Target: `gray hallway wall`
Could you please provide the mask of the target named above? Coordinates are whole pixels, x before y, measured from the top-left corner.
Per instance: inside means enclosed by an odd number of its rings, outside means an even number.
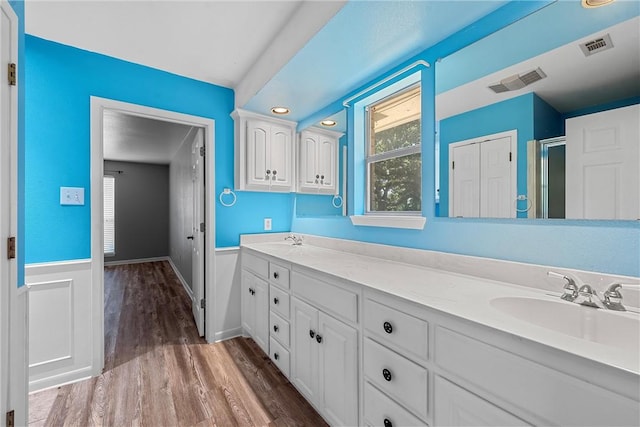
[[[104,161],[105,175],[111,175],[115,177],[115,256],[105,257],[105,262],[169,256],[169,166],[128,162]],[[119,170],[123,173],[110,172]]]

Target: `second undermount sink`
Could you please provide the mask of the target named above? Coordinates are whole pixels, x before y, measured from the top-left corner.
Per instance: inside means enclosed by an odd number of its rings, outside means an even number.
[[[570,336],[637,353],[640,348],[640,317],[630,313],[615,313],[600,309],[596,309],[562,301],[555,301],[535,298],[519,297],[501,297],[492,299],[490,305],[494,308],[517,319]]]

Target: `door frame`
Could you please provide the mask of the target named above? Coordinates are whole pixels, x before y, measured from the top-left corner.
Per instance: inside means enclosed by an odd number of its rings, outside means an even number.
[[[205,220],[206,228],[204,245],[205,249],[203,260],[205,268],[204,285],[206,299],[205,306],[205,337],[208,342],[213,342],[216,328],[214,311],[215,291],[215,205],[213,197],[206,197],[207,192],[210,196],[215,190],[215,123],[213,119],[165,110],[100,97],[90,96],[90,122],[91,142],[90,146],[91,208],[91,237],[92,312],[95,323],[92,327],[93,343],[93,375],[100,375],[104,365],[104,292],[103,223],[103,174],[104,164],[103,141],[103,110],[112,110],[131,115],[204,128],[205,164]]]

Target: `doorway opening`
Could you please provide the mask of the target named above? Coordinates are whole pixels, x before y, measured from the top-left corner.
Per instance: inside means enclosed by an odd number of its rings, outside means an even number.
[[[215,203],[206,203],[206,189],[214,189],[214,120],[101,98],[91,97],[91,186],[92,256],[93,318],[98,320],[93,330],[94,344],[94,371],[97,375],[104,367],[104,263],[141,262],[162,259],[168,259],[192,301],[192,310],[199,334],[213,342],[214,320],[213,306],[214,290]],[[118,202],[136,196],[131,187],[145,188],[149,190],[142,190],[147,198],[142,209],[119,228]],[[114,177],[115,217],[104,216],[104,176]],[[148,230],[145,238],[131,237],[141,220],[146,228],[152,223],[161,228],[166,225],[166,235],[158,241],[158,234]],[[108,238],[110,256],[105,257],[105,227],[108,232],[111,224],[106,224],[105,219],[113,221],[114,234]],[[158,188],[165,198],[152,196],[153,189]],[[152,207],[164,204],[168,206],[164,213]],[[120,189],[119,180],[124,184]],[[163,240],[165,248],[162,255]],[[164,191],[161,183],[164,179]]]

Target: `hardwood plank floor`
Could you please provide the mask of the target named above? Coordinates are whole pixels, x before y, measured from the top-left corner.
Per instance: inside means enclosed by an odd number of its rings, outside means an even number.
[[[191,312],[190,302],[168,261],[105,267],[105,370],[99,377],[30,395],[30,426],[120,426],[131,425],[162,426],[302,426],[321,426],[327,424],[302,397],[251,339],[238,338],[210,345],[198,336]]]

